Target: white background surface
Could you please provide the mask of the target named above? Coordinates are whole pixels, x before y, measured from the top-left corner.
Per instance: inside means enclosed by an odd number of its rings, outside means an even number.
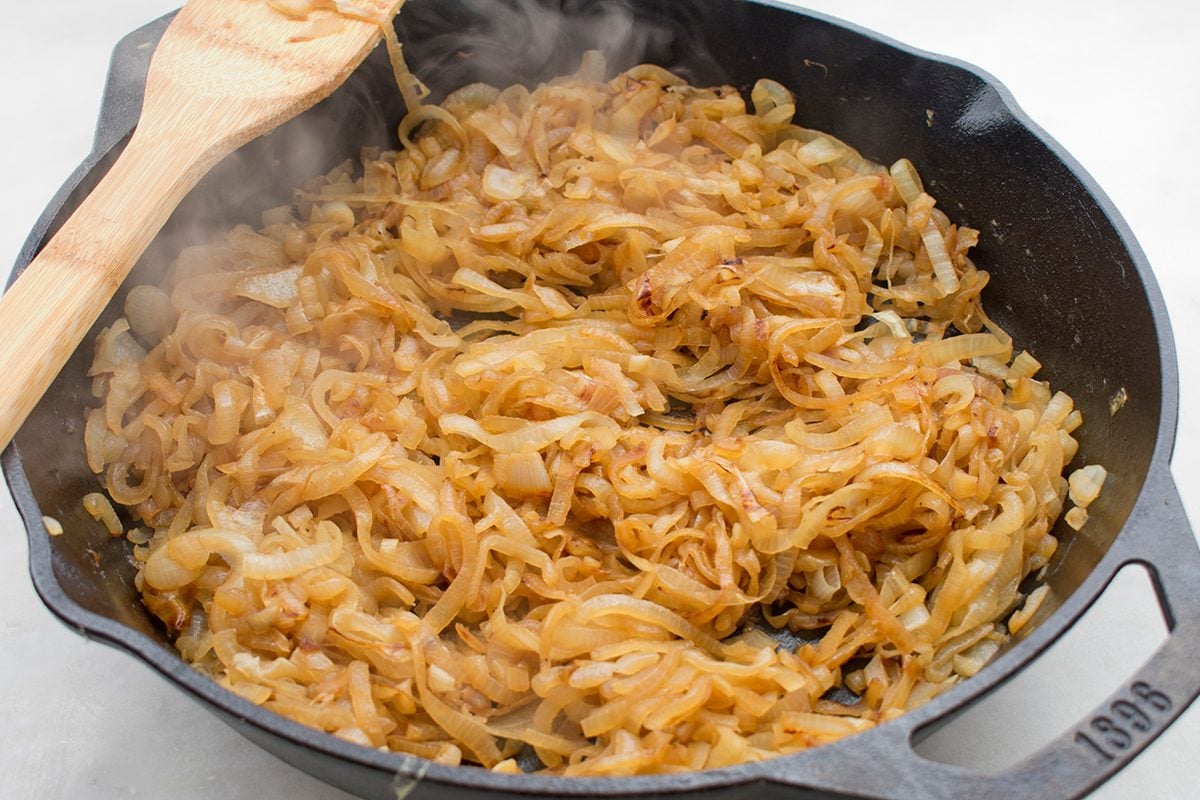
[[[1150,258],[1170,309],[1181,357],[1181,422],[1173,469],[1191,518],[1199,522],[1200,432],[1200,281],[1196,280],[1197,132],[1200,127],[1200,5],[1180,0],[985,3],[920,0],[813,0],[808,6],[851,20],[911,44],[974,62],[1006,83],[1023,107],[1092,173],[1122,211]],[[81,639],[57,623],[35,597],[28,577],[24,534],[7,493],[0,495],[0,783],[0,798],[290,798],[346,798],[255,748],[129,656]],[[0,260],[5,271],[47,200],[88,151],[110,50],[123,34],[171,9],[179,0],[71,0],[19,4],[5,0],[0,39]],[[1035,718],[1044,738],[1065,729],[1125,678],[1146,651],[1116,658],[1103,641],[1116,628],[1135,639],[1153,635],[1153,615],[1136,581],[1123,581],[1123,595],[1091,615],[1066,652],[1053,653],[988,712],[957,728],[948,749],[993,749]],[[1200,797],[1200,709],[1193,709],[1132,765],[1093,797],[1152,800]],[[1071,698],[1061,698],[1062,685],[1072,687]]]

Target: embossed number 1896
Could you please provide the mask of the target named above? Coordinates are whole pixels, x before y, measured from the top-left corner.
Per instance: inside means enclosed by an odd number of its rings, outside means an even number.
[[[1136,735],[1150,732],[1156,724],[1156,716],[1171,709],[1173,704],[1168,696],[1147,683],[1138,681],[1129,688],[1129,699],[1118,699],[1109,706],[1110,715],[1099,715],[1090,720],[1087,731],[1076,731],[1075,741],[1089,747],[1099,758],[1101,764],[1113,761],[1119,753],[1132,747]]]

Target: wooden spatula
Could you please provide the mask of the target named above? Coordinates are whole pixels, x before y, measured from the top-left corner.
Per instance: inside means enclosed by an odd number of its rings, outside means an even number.
[[[378,25],[348,18],[338,25],[320,21],[334,12],[317,10],[306,21],[285,16],[262,0],[189,0],[166,31],[151,61],[140,120],[132,139],[108,174],[0,300],[0,449],[10,440],[183,197],[224,156],[326,98],[349,76],[381,37]],[[402,0],[356,0],[355,7],[390,20]]]

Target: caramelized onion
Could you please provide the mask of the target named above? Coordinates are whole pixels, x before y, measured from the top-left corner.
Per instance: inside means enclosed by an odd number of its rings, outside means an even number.
[[[949,224],[906,159],[883,169],[832,136],[793,125],[796,102],[782,84],[760,80],[747,103],[733,88],[694,88],[659,67],[644,65],[605,81],[603,57],[589,52],[576,75],[533,89],[470,86],[432,107],[397,59],[409,112],[399,129],[403,151],[369,152],[306,187],[295,207],[267,211],[261,233],[243,225],[206,247],[184,250],[166,287],[134,289],[122,318],[101,333],[91,374],[102,405],[90,413],[84,434],[89,464],[139,527],[138,584],[148,608],[176,630],[183,657],[251,701],[361,745],[512,771],[526,746],[549,772],[593,776],[720,767],[815,746],[892,718],[978,670],[997,650],[1021,579],[1055,552],[1052,527],[1070,491],[1079,525],[1105,477],[1093,466],[1062,479],[1082,418],[1069,397],[1032,378],[1040,365],[985,316],[979,295],[988,278],[966,255],[978,234]],[[785,648],[749,622],[759,616],[772,626],[823,632],[811,644]],[[123,527],[107,499],[94,493],[84,503],[113,532]],[[289,16],[335,7],[329,0],[272,0]],[[1028,622],[1044,591],[1007,622],[1012,632]],[[858,694],[850,705],[825,699],[836,686]]]

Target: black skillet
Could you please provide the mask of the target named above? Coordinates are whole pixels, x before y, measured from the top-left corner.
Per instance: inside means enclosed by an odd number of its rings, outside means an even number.
[[[33,583],[46,605],[71,628],[138,656],[259,745],[324,781],[370,798],[661,797],[1065,798],[1083,796],[1133,759],[1200,693],[1200,556],[1168,469],[1178,410],[1175,353],[1163,300],[1141,249],[1109,200],[1075,161],[1025,116],[1002,86],[970,65],[920,52],[865,30],[791,8],[741,0],[607,0],[410,0],[397,24],[411,65],[438,95],[472,81],[529,83],[573,70],[584,48],[603,47],[614,69],[652,60],[701,83],[728,82],[746,91],[758,77],[774,77],[796,92],[802,124],[832,132],[878,162],[909,156],[951,217],[984,231],[975,259],[994,276],[984,295],[991,314],[1045,365],[1043,373],[1075,397],[1086,418],[1078,461],[1107,465],[1110,477],[1083,533],[1059,526],[1063,544],[1045,577],[1051,595],[1030,624],[979,674],[898,720],[814,751],[721,770],[623,779],[573,779],[499,775],[474,767],[451,767],[352,745],[267,712],[216,686],[183,663],[137,599],[128,554],[80,509],[80,497],[97,486],[84,461],[80,422],[91,400],[86,372],[92,347],[81,346],[3,456],[3,469],[28,532]],[[1081,615],[1123,565],[1143,563],[1152,575],[1170,633],[1155,654],[1091,715],[1032,756],[997,776],[919,758],[912,744],[1027,665]],[[401,111],[383,54],[377,51],[335,96],[224,162],[189,196],[125,285],[158,280],[180,246],[239,222],[255,222],[261,209],[290,200],[290,189],[371,144],[389,145]],[[129,34],[115,50],[93,151],[42,214],[17,261],[15,276],[112,165],[137,119],[148,59],[169,17]],[[71,534],[49,539],[40,520],[44,513],[62,520]],[[96,325],[108,324],[121,312],[124,289]],[[1109,402],[1122,388],[1129,400],[1113,415]]]

